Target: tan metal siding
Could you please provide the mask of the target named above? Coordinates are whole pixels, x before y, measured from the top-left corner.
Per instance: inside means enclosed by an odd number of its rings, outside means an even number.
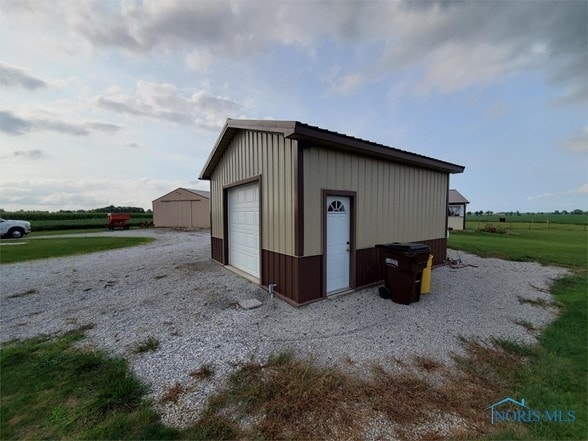
[[[463,230],[463,226],[464,218],[463,216],[449,216],[448,219],[448,227],[454,230]]]
[[[304,150],[304,197],[305,201],[304,222],[304,254],[308,256],[321,254],[322,204],[321,189],[357,191],[357,203],[356,245],[357,249],[369,248],[378,243],[398,241],[412,241],[445,238],[446,200],[448,174],[370,158],[318,147],[312,147]]]
[[[199,228],[210,228],[209,199],[205,197],[186,190],[182,188],[179,188],[153,201],[153,217],[155,226],[164,227]]]
[[[153,201],[153,221],[155,226],[160,227],[200,228],[206,228],[210,227],[209,202],[208,198],[199,197],[195,195],[192,196],[200,200],[173,200],[178,198],[176,197],[166,200],[157,200]]]
[[[223,187],[256,176],[261,176],[261,228],[263,249],[284,254],[294,255],[294,202],[295,174],[293,149],[297,148],[296,141],[285,139],[283,135],[265,132],[239,131],[234,138],[211,177],[212,221],[212,236],[224,240],[223,217]]]

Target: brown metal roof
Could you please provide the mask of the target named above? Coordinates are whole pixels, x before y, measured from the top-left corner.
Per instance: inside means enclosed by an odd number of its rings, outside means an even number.
[[[417,154],[328,130],[296,121],[254,120],[242,120],[228,119],[225,124],[200,175],[200,179],[209,179],[238,130],[248,130],[281,133],[287,138],[303,141],[307,141],[313,144],[357,154],[369,156],[449,173],[462,173],[465,167],[425,156]]]
[[[462,196],[458,191],[454,189],[450,189],[449,192],[448,199],[448,203],[451,204],[469,204],[469,201]]]

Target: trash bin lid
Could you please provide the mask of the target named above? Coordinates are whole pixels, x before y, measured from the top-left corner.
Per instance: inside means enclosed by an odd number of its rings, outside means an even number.
[[[375,246],[378,248],[383,248],[387,250],[406,253],[429,253],[431,248],[427,245],[418,243],[390,243],[388,244],[379,244]]]

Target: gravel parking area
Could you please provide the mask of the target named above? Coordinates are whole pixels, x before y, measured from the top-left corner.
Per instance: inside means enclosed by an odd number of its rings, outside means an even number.
[[[87,331],[89,343],[110,353],[125,356],[138,376],[151,385],[153,398],[158,399],[177,382],[187,389],[178,402],[157,404],[166,423],[182,427],[194,420],[207,398],[237,364],[251,360],[264,360],[270,353],[290,349],[300,354],[314,354],[321,363],[338,363],[360,369],[374,362],[392,367],[398,358],[409,362],[416,356],[425,356],[450,364],[451,354],[461,352],[458,336],[486,339],[497,337],[532,343],[536,332],[530,328],[542,328],[556,317],[557,309],[520,302],[519,298],[553,300],[547,290],[552,280],[566,273],[564,269],[536,264],[486,259],[460,252],[462,261],[478,266],[458,269],[443,267],[432,270],[432,294],[422,296],[420,303],[404,306],[379,298],[376,287],[337,297],[297,309],[278,299],[271,299],[266,291],[210,260],[210,237],[208,231],[136,230],[96,234],[153,236],[157,241],[142,246],[73,257],[59,258],[0,266],[1,303],[0,334],[2,341],[60,332],[90,324],[94,327]],[[133,347],[148,337],[158,338],[160,346],[156,351],[136,354]],[[211,379],[199,380],[189,374],[208,364],[215,371]],[[258,309],[244,310],[235,305],[243,299],[256,299],[264,303]]]

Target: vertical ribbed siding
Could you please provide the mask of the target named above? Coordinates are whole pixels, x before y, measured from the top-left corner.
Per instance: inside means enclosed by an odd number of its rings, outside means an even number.
[[[321,196],[321,189],[356,191],[357,195],[356,249],[368,248],[378,243],[398,241],[403,242],[441,238],[445,237],[446,198],[448,175],[444,173],[317,147],[312,147],[304,150],[304,195],[305,201],[304,224],[304,251],[307,256],[321,254],[321,221],[322,217]]]
[[[295,170],[293,160],[293,149],[297,148],[296,141],[285,139],[283,135],[264,132],[240,131],[234,138],[212,176],[211,183],[212,236],[223,240],[223,187],[256,176],[261,176],[261,218],[262,249],[289,255],[294,255],[294,178]]]
[[[153,202],[153,221],[155,226],[160,227],[200,228],[206,228],[210,227],[209,205],[209,200],[201,197],[197,200],[173,200],[179,197],[174,195],[167,200],[157,200]]]

